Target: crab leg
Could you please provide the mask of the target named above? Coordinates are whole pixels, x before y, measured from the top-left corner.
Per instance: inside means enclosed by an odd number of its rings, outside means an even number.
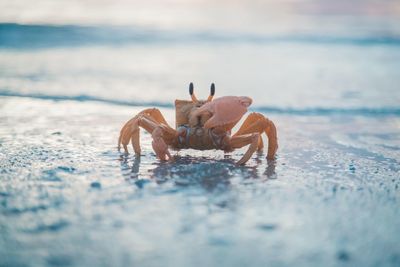
[[[153,140],[152,145],[153,149],[156,154],[158,158],[164,161],[168,159],[172,161],[172,157],[168,150],[168,144],[166,143],[171,144],[175,138],[176,140],[177,133],[175,130],[163,124],[158,124],[153,121],[151,117],[146,117],[148,116],[144,115],[139,118],[138,124],[149,132],[151,132]],[[135,145],[139,146],[139,142]]]
[[[168,146],[163,139],[163,128],[160,126],[159,126],[155,128],[152,133],[152,139],[153,137],[152,146],[154,151],[159,159],[163,161],[166,161],[168,156],[169,161],[170,159],[171,161],[172,157],[168,150]]]
[[[155,108],[151,108],[143,111],[141,113],[148,115],[157,122],[163,124],[168,125],[168,124],[162,114],[159,109]]]
[[[277,150],[278,146],[277,137],[277,133],[276,128],[273,122],[269,120],[259,113],[251,113],[246,119],[243,124],[238,131],[238,132],[233,135],[234,137],[245,134],[256,133],[260,133],[260,140],[258,144],[258,149],[261,150],[263,145],[261,137],[261,133],[265,132],[268,138],[268,150],[267,159],[273,159]]]
[[[125,130],[127,127],[131,127],[137,117],[143,114],[145,114],[149,116],[157,122],[160,123],[167,125],[169,125],[168,124],[160,111],[156,108],[149,108],[151,109],[146,109],[142,111],[137,115],[126,123],[121,130],[120,139],[119,137],[118,145],[118,149],[120,149],[122,134]]]
[[[128,153],[127,146],[131,140],[133,148],[136,154],[141,154],[140,143],[140,131],[139,127],[144,128],[147,132],[152,133],[153,139],[153,147],[157,155],[162,159],[166,158],[160,155],[164,154],[171,158],[167,149],[167,144],[171,144],[175,138],[177,134],[177,132],[169,126],[167,124],[164,118],[158,109],[146,109],[127,122],[121,130],[119,139],[118,144],[119,149],[121,142],[123,146],[126,153]]]
[[[241,159],[237,162],[237,165],[242,165],[246,163],[251,157],[257,149],[257,147],[259,142],[260,134],[258,133],[254,133],[250,134],[234,136],[230,139],[229,143],[231,148],[234,149],[243,147],[250,144],[250,145],[248,149]]]
[[[124,147],[125,152],[127,152],[127,144],[129,144],[129,138],[131,139],[133,148],[137,154],[140,154],[139,137],[139,129],[137,123],[137,118],[144,114],[152,118],[155,122],[164,124],[168,126],[167,122],[159,110],[155,108],[149,108],[151,109],[146,109],[142,111],[137,115],[131,119],[122,127],[118,141],[118,149],[119,151],[122,143]]]

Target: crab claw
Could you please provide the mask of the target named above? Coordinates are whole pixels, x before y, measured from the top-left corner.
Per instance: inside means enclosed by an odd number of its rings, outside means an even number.
[[[204,113],[211,113],[212,116],[204,125],[205,128],[211,128],[224,126],[234,124],[236,124],[247,111],[247,108],[252,104],[252,99],[248,97],[242,96],[241,97],[235,96],[224,96],[207,103],[202,106],[194,112],[194,116],[198,116]]]
[[[169,152],[168,149],[168,147],[164,140],[163,141],[162,134],[163,136],[162,129],[159,127],[158,127],[154,129],[152,133],[152,139],[153,137],[152,146],[154,151],[159,159],[163,161],[166,161],[168,155],[168,159],[172,160],[172,157]]]

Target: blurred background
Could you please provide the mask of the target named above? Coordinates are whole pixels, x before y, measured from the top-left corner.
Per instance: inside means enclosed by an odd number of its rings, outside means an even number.
[[[136,103],[150,102],[171,105],[175,98],[188,98],[187,89],[189,82],[193,81],[200,97],[207,97],[211,81],[217,84],[217,95],[246,95],[257,98],[253,106],[280,108],[365,108],[380,109],[397,107],[400,100],[398,86],[400,82],[400,2],[393,0],[373,1],[369,0],[335,1],[322,0],[244,1],[181,1],[177,0],[157,1],[100,0],[64,1],[39,0],[34,2],[21,0],[7,1],[2,0],[0,6],[0,93],[4,95],[35,94],[46,96],[92,97]]]

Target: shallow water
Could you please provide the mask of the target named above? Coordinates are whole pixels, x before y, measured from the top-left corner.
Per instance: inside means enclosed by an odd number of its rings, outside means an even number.
[[[400,26],[397,1],[355,1],[350,5],[345,1],[271,1],[198,2],[172,1],[165,12],[163,2],[102,1],[102,5],[89,1],[38,1],[34,7],[21,0],[10,3],[0,2],[0,143],[0,266],[161,266],[260,266],[400,266],[400,107]],[[263,113],[277,124],[279,137],[279,148],[276,160],[267,162],[264,154],[255,154],[245,167],[237,167],[234,163],[245,153],[244,149],[230,153],[188,150],[176,152],[174,163],[160,163],[152,152],[150,134],[144,133],[141,137],[143,155],[139,157],[118,152],[116,148],[119,131],[124,122],[144,108],[159,107],[169,123],[174,126],[173,100],[188,98],[187,86],[192,80],[199,99],[208,96],[210,82],[216,82],[216,95],[247,95],[255,99],[251,109]]]
[[[116,139],[121,122],[142,109],[93,102],[55,101],[3,97],[0,101],[1,148],[0,221],[2,235],[0,241],[2,266],[83,266],[138,265],[155,266],[162,262],[168,266],[197,266],[212,265],[240,266],[247,264],[258,266],[302,265],[307,266],[338,266],[344,263],[354,266],[395,266],[399,264],[398,230],[400,226],[399,203],[400,199],[399,162],[399,116],[372,117],[360,116],[307,116],[277,115],[271,116],[279,128],[280,148],[277,160],[268,162],[263,154],[254,156],[246,167],[237,167],[233,164],[243,154],[243,150],[226,155],[217,151],[202,152],[191,150],[179,152],[175,163],[160,163],[152,152],[150,134],[142,135],[143,154],[140,158],[116,152]],[[169,119],[174,118],[172,109],[162,109]]]

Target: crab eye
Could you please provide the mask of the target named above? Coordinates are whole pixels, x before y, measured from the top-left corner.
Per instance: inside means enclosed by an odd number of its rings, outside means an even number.
[[[213,82],[211,85],[210,91],[210,95],[213,96],[214,96],[215,92],[215,85]]]
[[[213,101],[212,100],[215,93],[215,85],[216,84],[212,83],[210,89],[210,94],[207,100],[207,102]]]
[[[189,86],[189,91],[190,95],[193,95],[194,89],[193,83],[191,82]]]
[[[189,84],[189,91],[192,101],[192,102],[196,103],[194,102],[198,102],[198,100],[195,95],[194,92],[194,86],[192,82]]]

